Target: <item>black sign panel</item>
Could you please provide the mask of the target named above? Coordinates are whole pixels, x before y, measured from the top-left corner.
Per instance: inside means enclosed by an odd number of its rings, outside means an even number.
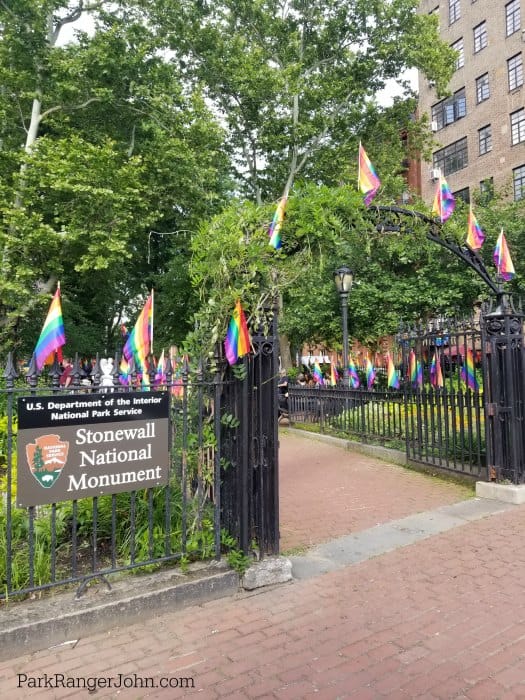
[[[18,400],[17,505],[30,506],[146,488],[169,483],[169,397],[167,392],[110,393],[24,397]]]

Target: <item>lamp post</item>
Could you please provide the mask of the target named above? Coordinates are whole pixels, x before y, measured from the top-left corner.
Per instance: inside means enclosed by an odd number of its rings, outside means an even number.
[[[343,342],[343,360],[344,370],[343,374],[345,387],[349,385],[348,350],[348,295],[351,290],[353,282],[353,273],[351,269],[346,266],[341,266],[334,272],[334,281],[341,300],[342,316]]]

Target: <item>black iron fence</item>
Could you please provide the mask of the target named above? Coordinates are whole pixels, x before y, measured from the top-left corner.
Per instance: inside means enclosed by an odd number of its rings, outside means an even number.
[[[289,392],[291,423],[316,423],[321,431],[405,450],[408,460],[482,478],[487,478],[482,344],[479,318],[465,320],[441,319],[428,324],[402,327],[397,339],[397,349],[390,353],[399,381],[399,388],[388,388],[388,366],[375,367],[377,377],[369,389],[364,364],[360,369],[360,388],[346,388],[341,381],[336,387],[325,386],[303,387],[292,385]]]
[[[185,564],[193,559],[220,558],[222,553],[236,547],[246,553],[255,545],[261,555],[278,552],[277,457],[276,427],[277,415],[277,349],[273,335],[256,342],[259,350],[232,371],[218,354],[210,366],[191,367],[185,360],[176,374],[169,360],[162,377],[149,373],[150,390],[168,396],[169,474],[164,485],[41,505],[17,507],[17,458],[18,400],[30,396],[33,404],[47,396],[80,400],[110,394],[121,399],[145,391],[132,366],[128,385],[121,385],[117,357],[114,362],[97,360],[89,378],[76,358],[69,387],[60,386],[60,369],[57,363],[42,378],[32,364],[26,372],[19,372],[9,357],[0,394],[0,598],[31,593],[66,584],[78,584],[78,596],[86,584],[95,577],[105,579],[111,573],[166,564]],[[38,474],[41,483],[52,476]]]

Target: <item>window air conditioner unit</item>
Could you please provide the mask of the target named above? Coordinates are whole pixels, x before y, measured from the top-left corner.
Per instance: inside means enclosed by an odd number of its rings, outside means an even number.
[[[440,168],[432,168],[430,171],[430,176],[433,181],[434,181],[438,180],[441,176],[441,172]]]
[[[438,125],[437,121],[433,120],[430,124],[432,133],[433,132],[437,132],[438,130]]]

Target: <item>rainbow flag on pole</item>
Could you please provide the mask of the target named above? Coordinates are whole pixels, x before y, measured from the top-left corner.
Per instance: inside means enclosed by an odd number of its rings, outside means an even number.
[[[349,373],[349,383],[350,387],[355,389],[360,387],[360,380],[357,371],[356,367],[352,358],[350,356],[349,361],[348,369]]]
[[[360,141],[359,146],[358,171],[358,188],[364,195],[364,203],[368,207],[375,196],[381,184],[374,167],[370,161],[365,150],[362,146]]]
[[[155,371],[155,385],[161,385],[166,384],[165,363],[164,349],[163,348],[157,363]]]
[[[485,236],[481,229],[473,212],[471,204],[469,210],[466,244],[474,251],[479,250],[482,246],[485,239]]]
[[[36,359],[37,370],[41,370],[44,365],[53,361],[53,356],[66,342],[61,306],[60,289],[60,283],[57,288],[52,300],[39,338],[36,345],[34,352]]]
[[[387,385],[389,388],[400,389],[400,382],[399,375],[395,368],[393,361],[389,353],[387,353],[387,377],[388,381]]]
[[[454,210],[455,206],[455,200],[444,177],[440,176],[437,186],[432,210],[440,219],[441,223],[443,223],[450,217]]]
[[[367,355],[365,366],[366,375],[367,379],[367,387],[369,391],[371,389],[375,381],[376,376],[376,372],[369,357]]]
[[[423,371],[422,366],[419,360],[417,360],[416,363],[416,380],[415,382],[417,387],[421,389],[423,386]]]
[[[237,301],[228,328],[226,337],[224,343],[226,357],[229,364],[232,365],[236,363],[238,359],[249,353],[251,340],[243,310],[239,299]]]
[[[149,353],[152,352],[153,338],[153,289],[139,316],[133,329],[129,334],[128,338],[123,348],[123,354],[128,363],[133,356],[138,372],[147,373],[147,364],[146,359]]]
[[[413,384],[415,384],[417,380],[417,366],[415,353],[413,349],[411,349],[409,354],[408,367],[408,371],[410,382]]]
[[[325,382],[320,366],[317,361],[316,363],[315,361],[312,373],[313,378],[316,384],[322,386],[326,383]]]
[[[336,367],[334,363],[331,363],[330,382],[331,386],[336,386],[338,382],[339,378],[339,375]]]
[[[119,370],[119,382],[126,387],[130,385],[131,376],[130,378],[129,366],[128,362],[124,356],[122,356],[120,361]]]
[[[287,197],[283,196],[277,206],[269,231],[269,244],[276,250],[282,247],[282,241],[280,233],[281,228],[284,221],[285,211],[287,201]]]
[[[439,358],[436,352],[434,352],[430,368],[430,381],[431,385],[435,388],[442,388],[444,384],[443,383],[443,379],[440,359]]]
[[[510,281],[515,275],[515,270],[510,255],[503,229],[501,229],[496,245],[493,256],[494,265],[496,265],[498,274],[506,281]]]
[[[468,388],[472,390],[476,390],[479,388],[477,380],[475,374],[475,369],[473,353],[471,349],[467,349],[463,364],[460,371],[461,378],[466,384]]]

